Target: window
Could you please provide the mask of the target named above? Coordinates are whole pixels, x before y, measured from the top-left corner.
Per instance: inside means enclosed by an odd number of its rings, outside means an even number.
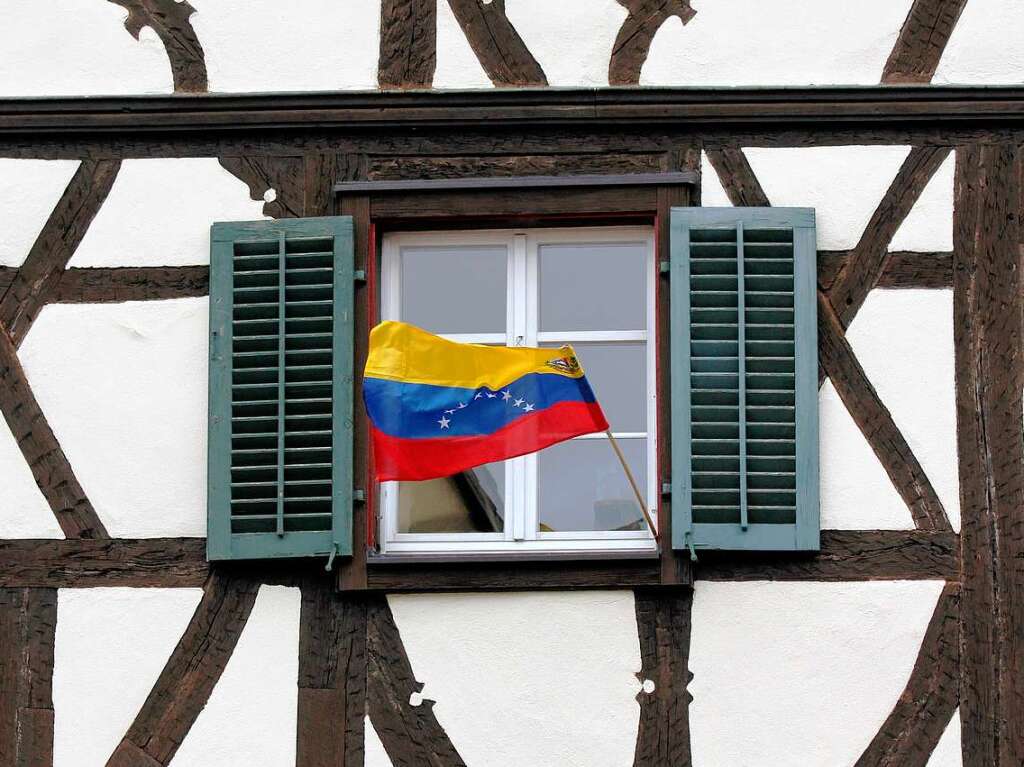
[[[381,318],[409,322],[455,341],[498,345],[556,346],[572,343],[655,518],[657,509],[654,314],[655,271],[653,233],[650,227],[585,228],[394,233],[383,238],[381,272]],[[585,435],[531,455],[480,467],[454,477],[422,482],[389,482],[381,484],[381,545],[384,553],[487,553],[532,552],[580,554],[590,551],[655,552],[654,542],[626,478],[605,434]]]
[[[210,560],[350,554],[352,537],[352,448],[353,234],[351,217],[333,217],[215,224],[211,232],[210,319],[209,468],[207,553]]]

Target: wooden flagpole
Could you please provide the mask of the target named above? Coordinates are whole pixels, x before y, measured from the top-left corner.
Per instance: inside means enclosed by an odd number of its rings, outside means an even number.
[[[657,530],[645,504],[638,485],[612,432],[610,428],[604,433],[606,433],[632,488],[639,506],[656,542],[660,542],[659,535]]]

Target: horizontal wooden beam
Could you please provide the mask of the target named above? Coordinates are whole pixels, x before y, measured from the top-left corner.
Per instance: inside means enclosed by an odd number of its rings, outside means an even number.
[[[205,559],[205,538],[153,538],[92,540],[0,540],[0,588],[125,586],[132,587],[202,587],[211,571]],[[823,530],[821,553],[811,555],[781,554],[701,553],[694,578],[709,580],[809,580],[842,581],[909,579],[955,579],[958,571],[957,534],[906,530],[858,531]],[[368,588],[381,591],[507,590],[524,589],[639,588],[661,584],[658,559],[555,562],[486,563],[377,565],[369,567]],[[312,572],[322,572],[322,559],[299,564],[257,562],[228,565],[219,568],[266,583],[300,584]]]
[[[890,251],[887,255],[883,270],[876,287],[893,289],[914,288],[952,288],[953,272],[953,254],[949,252],[932,252]],[[818,285],[823,290],[828,290],[840,272],[852,256],[852,251],[818,251]]]
[[[238,133],[265,129],[307,131],[312,127],[346,133],[412,128],[484,128],[495,133],[520,131],[524,126],[662,126],[743,129],[786,129],[816,125],[829,130],[920,125],[930,128],[1024,127],[1024,88],[1017,86],[833,86],[824,87],[716,88],[633,88],[503,89],[468,91],[407,91],[251,94],[196,94],[192,95],[0,99],[0,135],[39,139],[45,136],[115,132],[123,136],[153,133]]]

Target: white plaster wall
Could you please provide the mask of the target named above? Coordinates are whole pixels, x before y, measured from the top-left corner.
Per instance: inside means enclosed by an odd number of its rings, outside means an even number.
[[[867,224],[910,150],[904,146],[821,146],[823,147],[771,148],[750,147],[743,150],[772,206],[814,207],[816,211],[818,247],[826,250],[851,248],[857,243]]]
[[[953,220],[953,192],[955,165],[955,153],[951,152],[924,188],[915,204],[896,232],[889,247],[889,251],[951,251],[953,246],[952,240]]]
[[[714,168],[709,160],[706,152],[701,152],[701,205],[705,207],[727,207],[732,205],[728,197]]]
[[[114,304],[46,305],[22,346],[21,358],[36,397],[84,489],[112,537],[205,536],[208,299],[185,299]]]
[[[94,219],[69,263],[73,267],[155,266],[209,264],[210,226],[217,221],[240,221],[266,219],[262,212],[263,201],[252,201],[247,185],[223,168],[215,158],[161,158],[124,161],[107,198]]]
[[[616,36],[627,15],[627,10],[615,0],[509,0],[506,4],[507,16],[543,70],[550,86],[581,86],[590,87],[607,86],[609,62]],[[567,55],[567,44],[571,44],[571,55]]]
[[[831,383],[827,379],[819,393],[820,512],[822,529],[913,529],[914,525],[911,514]]]
[[[265,91],[305,91],[376,88],[379,47],[380,0],[248,0],[244,2],[227,2],[223,0],[190,0],[198,12],[192,16],[192,24],[204,49],[210,91],[248,92]]]
[[[23,262],[34,242],[78,167],[80,162],[71,160],[41,160],[0,158],[0,227],[0,266],[18,266]]]
[[[656,34],[641,74],[641,85],[769,85],[877,84],[910,5],[909,0],[861,0],[855,3],[842,0],[779,0],[770,3],[759,0],[691,0],[696,15],[684,26],[678,18],[670,18]]]
[[[957,708],[953,713],[952,717],[936,746],[928,762],[926,767],[962,767],[961,734],[960,712]]]
[[[378,734],[373,726],[369,716],[366,715],[364,725],[364,767],[393,767],[393,763],[388,756]]]
[[[690,707],[691,742],[696,761],[710,767],[834,767],[853,764],[888,715],[906,684],[943,583],[939,582],[784,583],[778,582],[718,583],[698,581],[695,590],[690,658],[692,703]]]
[[[476,57],[447,0],[437,0],[436,35],[436,64],[433,82],[433,87],[437,89],[480,88],[490,88],[494,86]]]
[[[300,593],[298,588],[265,585],[260,588],[253,610],[221,677],[214,689],[206,706],[198,717],[170,763],[170,767],[210,767],[214,765],[244,765],[248,767],[278,767],[295,763],[297,723],[297,689],[299,633]]]
[[[938,494],[955,529],[959,529],[959,494],[955,404],[952,290],[919,289],[905,290],[872,290],[847,332],[847,337],[862,366]]]
[[[944,51],[932,83],[989,84],[1017,84],[1024,83],[1024,4],[1017,0],[971,0],[965,7]]]
[[[153,30],[144,27],[137,42],[123,26],[129,11],[112,3],[75,0],[50,0],[44,4],[36,0],[5,0],[3,4],[4,23],[0,27],[0,97],[57,95],[76,96],[105,94],[168,93],[173,90],[171,68],[163,45]]]
[[[634,675],[641,668],[633,594],[629,592],[563,592],[553,593],[467,594],[389,596],[389,601],[417,679],[425,684],[422,697],[435,700],[434,713],[467,764],[516,767],[524,765],[556,765],[619,766],[632,763],[640,710],[635,697],[641,686]]]
[[[53,682],[54,722],[54,767],[77,767],[105,764],[135,718],[171,654],[201,598],[202,589],[118,588],[59,589]]]
[[[18,446],[16,439],[9,429],[6,421],[0,418],[0,539],[11,538],[64,538],[63,534],[50,507],[36,484],[28,465]]]

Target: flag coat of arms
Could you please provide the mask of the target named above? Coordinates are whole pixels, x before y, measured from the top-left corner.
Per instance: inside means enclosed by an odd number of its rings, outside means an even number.
[[[528,454],[576,436],[608,429],[608,424],[572,348],[506,348],[452,342],[406,323],[387,321],[371,330],[369,352],[364,375],[363,392],[372,432],[377,480],[424,480],[452,475],[475,466]]]

